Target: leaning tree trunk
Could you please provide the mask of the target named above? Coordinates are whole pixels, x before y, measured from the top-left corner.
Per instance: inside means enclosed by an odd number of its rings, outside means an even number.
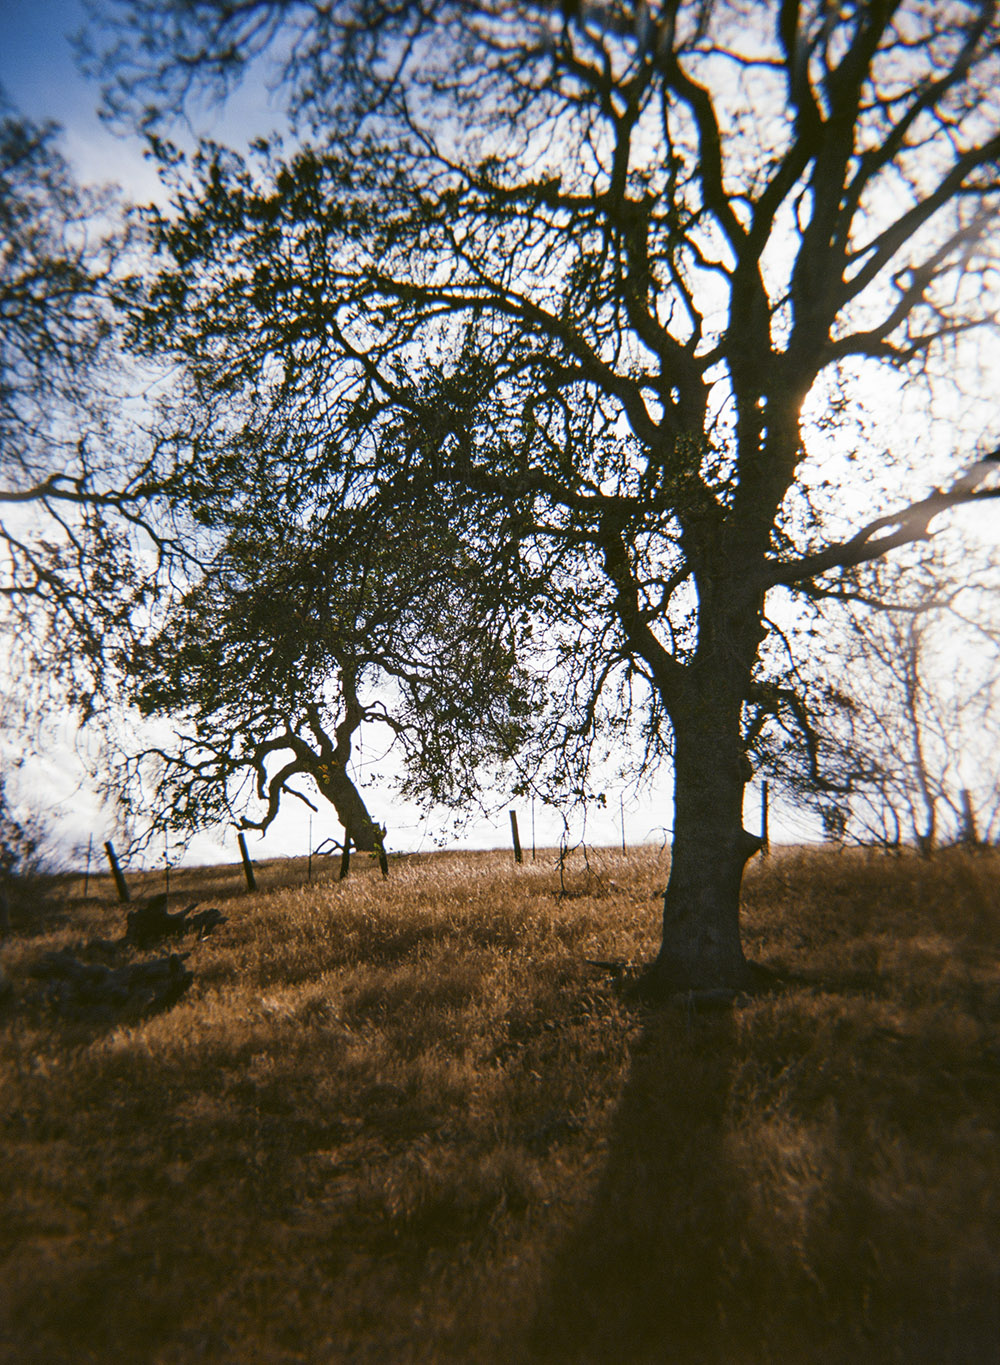
[[[376,852],[384,856],[384,829],[373,820],[360,794],[341,763],[334,761],[327,761],[313,774],[322,796],[333,805],[339,819],[355,848],[361,852]]]
[[[311,753],[309,767],[321,793],[334,807],[345,831],[345,859],[351,842],[359,852],[377,853],[383,877],[388,877],[388,864],[384,842],[386,830],[372,819],[359,792],[348,775],[347,764],[351,756],[352,738],[362,723],[364,714],[357,697],[357,668],[341,660],[341,687],[345,714],[335,730],[335,744],[331,740],[321,722],[318,708],[314,705],[307,708],[307,718],[320,747],[319,760]]]

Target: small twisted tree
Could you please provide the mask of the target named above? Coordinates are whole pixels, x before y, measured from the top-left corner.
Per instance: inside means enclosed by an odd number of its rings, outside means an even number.
[[[351,754],[362,729],[381,733],[400,754],[403,792],[467,813],[484,770],[511,760],[524,744],[534,708],[528,679],[516,663],[518,626],[496,581],[486,582],[456,533],[461,510],[448,517],[369,502],[333,518],[298,512],[270,486],[212,513],[215,535],[227,519],[224,536],[193,585],[173,600],[161,601],[159,626],[128,654],[124,667],[132,697],[144,718],[170,721],[169,734],[154,746],[124,752],[108,786],[131,818],[152,813],[152,828],[183,835],[224,820],[266,831],[289,794],[312,805],[316,794],[331,804],[355,848],[384,856],[385,828],[373,818],[350,772]]]

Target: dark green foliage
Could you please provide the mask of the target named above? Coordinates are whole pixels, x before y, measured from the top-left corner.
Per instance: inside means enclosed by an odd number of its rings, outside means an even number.
[[[58,433],[58,418],[72,408],[86,408],[88,372],[108,334],[108,321],[101,299],[101,281],[108,268],[108,255],[87,235],[95,215],[107,203],[76,185],[57,145],[58,130],[51,124],[39,124],[19,117],[0,90],[0,450],[3,456],[1,495],[58,494],[60,481],[70,493],[73,480],[57,458],[72,449]]]
[[[132,557],[134,531],[141,526],[156,482],[153,457],[122,419],[131,365],[117,348],[116,284],[122,259],[136,244],[121,222],[114,193],[78,185],[61,150],[59,128],[20,116],[0,89],[0,650],[4,657],[5,727],[18,732],[17,744],[30,743],[49,710],[70,705],[89,718],[110,672],[114,691],[114,641],[129,630],[131,608],[143,598],[156,572],[147,540],[141,569]]]
[[[402,757],[404,792],[466,813],[484,773],[517,758],[527,738],[534,708],[530,680],[516,658],[528,634],[512,612],[503,580],[486,577],[463,536],[462,508],[402,507],[377,497],[333,515],[302,509],[266,482],[245,492],[238,506],[217,512],[217,529],[227,526],[225,537],[194,587],[167,607],[163,627],[133,650],[126,661],[136,705],[144,717],[169,716],[179,731],[175,743],[126,761],[123,789],[127,801],[151,760],[157,781],[156,820],[175,832],[188,833],[224,815],[267,829],[296,778],[304,775],[334,807],[358,849],[378,848],[382,838],[346,770],[361,727],[381,731]],[[244,787],[247,777],[254,781],[255,802]]]

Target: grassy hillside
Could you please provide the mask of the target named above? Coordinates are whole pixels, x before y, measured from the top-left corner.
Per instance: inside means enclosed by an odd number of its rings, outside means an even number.
[[[666,859],[650,851],[573,858],[561,882],[551,854],[516,869],[508,853],[441,854],[398,861],[387,885],[359,859],[351,881],[302,884],[304,865],[264,865],[259,894],[240,896],[237,868],[175,876],[178,906],[197,896],[230,916],[208,940],[183,944],[195,982],[173,1009],[124,1025],[66,1019],[35,998],[30,970],[45,951],[122,934],[123,916],[103,882],[87,904],[72,881],[51,910],[17,918],[0,954],[11,982],[0,1020],[0,1360],[21,1365],[406,1362],[643,1365],[647,1362],[882,1362],[987,1365],[1000,1357],[1000,855],[951,853],[929,864],[910,857],[787,851],[751,866],[746,885],[746,930],[753,955],[782,976],[775,989],[718,1012],[681,1000],[653,1009],[628,992],[629,978],[592,962],[641,962],[654,952]]]

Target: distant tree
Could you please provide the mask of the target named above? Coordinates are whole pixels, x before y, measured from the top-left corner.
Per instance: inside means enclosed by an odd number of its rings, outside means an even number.
[[[0,890],[13,879],[31,876],[39,870],[49,835],[40,817],[28,814],[17,808],[8,790],[6,780],[0,775]]]
[[[362,727],[401,755],[403,793],[468,813],[483,773],[511,763],[523,746],[533,716],[529,682],[516,663],[517,644],[526,627],[512,617],[499,581],[486,580],[459,540],[460,507],[452,515],[363,504],[332,518],[296,512],[269,487],[224,514],[233,523],[195,584],[168,607],[159,629],[132,651],[124,668],[130,691],[142,716],[170,721],[170,736],[150,748],[131,751],[111,774],[109,788],[132,817],[150,812],[153,828],[187,835],[224,819],[265,831],[276,817],[284,797],[294,795],[313,807],[316,794],[331,804],[356,849],[384,854],[385,828],[373,819],[348,769]]]
[[[0,938],[9,931],[12,913],[30,913],[38,909],[44,897],[41,881],[56,865],[55,842],[52,830],[43,815],[19,798],[4,774],[0,774]]]
[[[309,488],[324,489],[331,467],[351,467],[354,487],[438,489],[481,513],[477,544],[485,555],[487,510],[498,499],[510,513],[492,549],[573,560],[585,610],[561,622],[569,657],[590,653],[591,715],[625,691],[668,725],[675,779],[671,870],[654,981],[666,989],[745,985],[752,977],[738,931],[741,874],[759,841],[742,827],[742,807],[778,598],[827,594],[841,575],[928,535],[937,518],[962,502],[1000,496],[992,463],[958,449],[940,489],[942,461],[918,474],[910,435],[887,431],[861,508],[852,510],[850,473],[818,476],[822,446],[809,419],[840,392],[876,417],[879,367],[933,383],[974,359],[974,334],[996,317],[995,215],[1000,191],[1000,17],[994,1],[883,0],[834,6],[823,0],[662,0],[638,4],[298,3],[270,0],[223,6],[107,1],[114,94],[151,124],[200,85],[224,91],[254,57],[276,54],[292,114],[318,141],[260,150],[251,163],[207,147],[188,171],[164,142],[159,151],[175,164],[173,206],[151,224],[161,270],[135,308],[134,341],[144,352],[182,361],[191,400],[239,406],[239,452],[262,451]],[[197,478],[227,478],[232,443],[197,450]],[[277,422],[314,435],[291,453],[268,438]],[[903,464],[914,494],[898,507],[891,496]],[[796,700],[772,689],[770,699],[794,720]]]
[[[828,681],[839,689],[843,703],[836,721],[827,726],[820,742],[828,752],[830,770],[851,773],[839,790],[806,781],[798,788],[823,817],[831,834],[895,847],[906,842],[929,854],[940,844],[966,839],[971,811],[977,839],[992,840],[1000,833],[1000,624],[997,618],[997,564],[961,545],[936,542],[909,563],[873,564],[858,582],[835,637],[838,648],[827,651]]]

